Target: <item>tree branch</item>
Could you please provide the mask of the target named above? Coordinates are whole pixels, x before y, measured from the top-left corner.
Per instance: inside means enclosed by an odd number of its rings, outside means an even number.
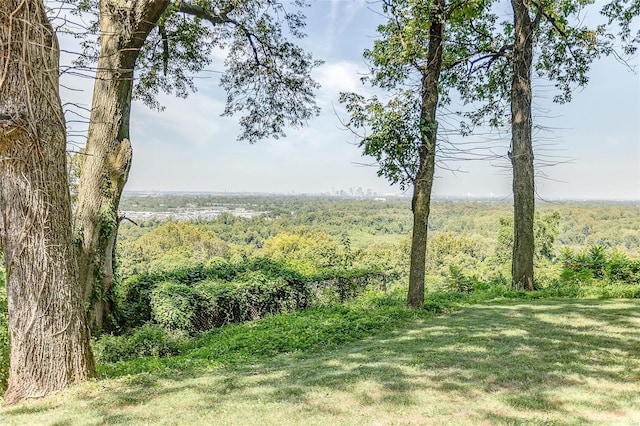
[[[234,10],[234,6],[230,5],[226,8],[219,11],[210,10],[203,7],[190,1],[180,1],[178,5],[178,10],[181,12],[204,19],[214,25],[232,24],[243,31],[252,50],[257,65],[264,66],[259,56],[258,49],[255,43],[254,39],[259,39],[253,32],[249,31],[246,27],[236,20],[227,15]]]
[[[399,14],[397,11],[396,5],[392,2],[383,0],[384,5],[391,9],[391,18],[396,27],[397,33],[398,36],[402,45],[403,49],[407,50],[407,45],[405,40],[403,36],[403,32],[404,28],[399,19]],[[419,64],[416,58],[412,58],[410,62],[420,73],[424,73],[424,67]]]
[[[544,11],[544,0],[542,0],[539,4],[532,0],[532,4],[536,7],[538,11],[534,19],[531,24],[531,27],[535,32],[538,27],[540,23],[541,19],[543,15],[548,19],[549,19],[547,15]]]
[[[540,3],[533,0],[531,2],[538,10],[538,14],[535,20],[539,22],[541,15],[545,18],[565,41],[569,51],[572,57],[578,62],[578,55],[574,51],[573,44],[570,40],[569,34],[563,29],[558,25],[556,18],[555,18],[544,11],[544,0]]]
[[[532,0],[531,3],[538,9],[538,13],[532,25],[534,24],[538,24],[542,17],[546,18],[558,32],[566,40],[568,40],[568,35],[565,30],[564,30],[558,26],[556,18],[549,15],[544,9],[544,1],[540,3]]]
[[[228,16],[228,15],[234,8],[231,4],[228,7],[217,12],[212,10],[207,9],[190,1],[179,1],[178,6],[178,10],[181,12],[198,17],[207,21],[214,25],[220,25],[228,23],[239,25],[238,22]]]
[[[513,43],[502,47],[496,51],[486,52],[483,56],[475,57],[484,52],[477,51],[446,66],[446,69],[451,69],[461,64],[465,63],[469,63],[469,74],[471,74],[483,67],[489,67],[496,59],[503,57],[510,61],[510,56],[508,52],[513,49]],[[488,59],[488,62],[477,67],[475,65]],[[474,59],[470,58],[477,57]]]
[[[163,54],[162,52],[163,60],[163,70],[165,77],[168,71],[169,53],[169,48],[168,37],[164,27],[161,23],[158,27],[159,33],[160,33],[163,47]]]

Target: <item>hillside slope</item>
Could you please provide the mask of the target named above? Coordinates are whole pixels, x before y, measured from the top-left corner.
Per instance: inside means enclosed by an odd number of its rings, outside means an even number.
[[[0,410],[0,425],[98,425],[103,424],[152,425],[345,424],[627,424],[640,421],[640,300],[588,300],[540,301],[512,301],[471,306],[437,316],[424,312],[417,313],[404,310],[402,306],[356,307],[291,314],[298,320],[286,321],[287,315],[234,326],[238,344],[248,356],[232,358],[224,365],[215,357],[224,356],[225,348],[210,346],[228,340],[223,336],[202,340],[202,346],[176,359],[138,361],[145,373],[101,379],[42,400]],[[277,348],[263,354],[264,341],[258,333],[284,333]],[[125,364],[102,369],[104,375],[117,376],[130,369]],[[328,344],[300,343],[301,335],[313,342],[313,333],[323,333]]]

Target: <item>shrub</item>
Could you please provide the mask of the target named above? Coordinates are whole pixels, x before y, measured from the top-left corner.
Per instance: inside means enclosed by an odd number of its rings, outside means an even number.
[[[304,273],[282,263],[263,258],[257,258],[232,263],[219,258],[205,267],[185,268],[159,273],[134,276],[123,283],[118,293],[119,303],[115,315],[121,330],[131,329],[152,321],[170,330],[194,332],[205,330],[231,322],[245,321],[287,311],[305,309],[318,299],[319,294],[330,295],[331,301],[344,301],[360,294],[381,275],[377,272],[368,269],[316,268]]]
[[[93,346],[94,354],[98,363],[107,363],[131,360],[132,359],[151,356],[154,357],[165,357],[180,354],[189,348],[189,339],[183,334],[169,332],[157,325],[147,324],[133,330],[129,333],[121,336],[105,335],[93,342]]]
[[[186,284],[182,282],[165,281],[155,284],[153,279],[141,279],[137,281],[137,294],[143,294],[148,300],[151,320],[156,328],[134,333],[121,338],[106,336],[97,343],[101,351],[105,353],[101,358],[112,359],[128,349],[137,357],[156,350],[157,346],[154,342],[161,341],[163,335],[154,332],[161,329],[165,333],[179,331],[184,334],[204,331],[230,323],[258,319],[269,315],[304,309],[310,304],[310,278],[336,282],[331,291],[345,298],[362,290],[356,291],[355,286],[365,286],[369,278],[363,271],[347,272],[326,271],[322,274],[304,279],[294,272],[276,268],[273,264],[268,262],[265,268],[257,271],[249,270],[237,275],[233,281],[228,282],[218,279],[200,281],[193,284]]]
[[[237,282],[205,282],[197,283],[195,290],[198,299],[195,320],[193,325],[194,330],[201,331],[221,326],[228,323],[245,321],[251,318],[247,301],[243,296]]]
[[[309,277],[308,282],[307,295],[311,298],[314,304],[323,305],[327,305],[344,302],[362,295],[369,289],[373,287],[381,287],[386,286],[386,278],[383,274],[376,270],[358,269],[337,269],[327,268],[316,272],[314,276]]]
[[[560,275],[560,281],[569,285],[591,285],[594,280],[593,272],[589,269],[577,269],[579,270],[568,269],[564,268]]]
[[[154,279],[154,276],[144,275],[137,275],[124,281],[117,291],[118,295],[116,299],[120,302],[116,305],[115,315],[117,324],[124,330],[138,327],[151,320],[151,292],[158,281]]]
[[[196,296],[190,286],[183,284],[166,281],[158,285],[151,293],[150,301],[152,312],[152,319],[158,324],[168,330],[175,330],[188,331],[192,330],[192,318],[194,317],[196,304]]]
[[[607,255],[606,248],[601,245],[596,245],[589,248],[587,259],[587,267],[593,271],[595,278],[603,278],[604,276],[605,265],[607,262]]]
[[[562,258],[564,269],[561,279],[570,280],[591,278],[602,279],[610,283],[633,284],[637,285],[640,284],[640,259],[629,259],[627,255],[619,250],[615,250],[608,252],[604,246],[597,245],[585,250],[574,252],[568,248],[562,249]]]
[[[193,323],[193,328],[199,331],[208,329],[232,322],[239,322],[261,318],[267,315],[302,309],[307,306],[306,286],[290,282],[281,277],[272,277],[260,271],[251,271],[241,275],[234,282],[220,282],[204,281],[195,285],[194,290],[197,308]]]
[[[116,311],[114,315],[120,328],[125,330],[141,326],[152,319],[151,294],[155,287],[161,283],[167,281],[183,284],[190,286],[199,282],[210,279],[232,280],[245,265],[235,265],[217,257],[215,261],[211,261],[208,267],[200,265],[190,268],[179,268],[174,270],[151,274],[136,275],[124,281],[118,290],[117,298],[118,302]]]
[[[464,274],[460,268],[454,265],[450,265],[449,268],[448,275],[445,280],[445,290],[455,292],[469,293],[474,290],[474,286],[477,280],[475,277],[471,277]]]
[[[247,303],[252,318],[262,317],[267,315],[296,310],[305,306],[303,304],[298,304],[299,299],[304,297],[306,289],[306,285],[298,285],[294,282],[290,282],[282,277],[271,277],[259,271],[251,271],[238,278],[240,283],[239,287]]]
[[[640,298],[640,286],[631,284],[623,284],[619,285],[608,285],[602,287],[600,297],[605,298]]]
[[[605,268],[606,276],[612,281],[624,282],[628,284],[640,284],[640,259],[631,260],[623,253],[615,249],[611,254]]]

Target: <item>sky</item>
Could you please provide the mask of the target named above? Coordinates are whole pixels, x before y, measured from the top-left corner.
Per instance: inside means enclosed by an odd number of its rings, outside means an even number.
[[[303,129],[288,129],[286,139],[265,140],[253,145],[235,140],[240,132],[235,117],[221,117],[226,98],[213,73],[207,73],[197,80],[198,91],[185,100],[162,95],[163,112],[156,112],[137,102],[132,107],[131,136],[134,152],[133,163],[126,191],[252,192],[296,194],[331,193],[358,187],[381,194],[402,194],[401,188],[390,186],[384,178],[378,176],[370,158],[363,157],[354,136],[340,125],[349,118],[337,100],[341,91],[369,92],[359,79],[369,70],[362,57],[363,50],[372,46],[380,18],[364,0],[315,0],[306,11],[308,37],[301,42],[303,47],[325,63],[314,71],[313,77],[321,84],[316,100],[323,111]],[[640,60],[636,57],[629,61],[635,72],[610,58],[603,59],[593,65],[588,86],[575,92],[571,104],[559,105],[551,103],[553,93],[544,82],[534,82],[534,122],[547,127],[546,131],[537,133],[534,150],[536,157],[543,161],[550,158],[562,164],[538,169],[537,190],[539,199],[613,199],[640,200]],[[505,157],[489,161],[448,162],[436,171],[433,196],[453,196],[510,198],[512,180]],[[64,76],[61,94],[63,99],[90,107],[91,85],[90,80]],[[463,138],[450,137],[450,142],[469,142],[490,139],[496,154],[503,156],[507,152],[510,135],[504,131]],[[440,129],[455,130],[455,120],[445,120]],[[220,70],[223,62],[219,60],[210,68]],[[63,38],[62,45],[73,42]]]

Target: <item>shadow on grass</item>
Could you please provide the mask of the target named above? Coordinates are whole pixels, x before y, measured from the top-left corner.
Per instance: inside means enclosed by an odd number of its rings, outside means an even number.
[[[640,322],[638,303],[619,301],[538,301],[534,302],[473,306],[454,313],[412,321],[409,327],[375,336],[326,352],[282,354],[266,361],[208,372],[169,370],[159,376],[144,374],[119,379],[107,389],[91,391],[77,397],[80,403],[90,406],[90,415],[99,418],[102,424],[143,424],[151,413],[129,408],[162,401],[187,391],[192,398],[184,403],[193,410],[215,410],[222,406],[237,406],[239,401],[253,400],[270,407],[294,407],[305,415],[349,419],[356,407],[371,413],[412,412],[418,416],[430,416],[424,409],[431,397],[436,415],[448,415],[468,403],[466,423],[545,423],[546,416],[552,415],[554,424],[589,423],[584,412],[615,413],[631,408],[640,410],[637,385],[640,381],[640,335],[635,331]],[[6,415],[41,413],[60,407],[26,406],[5,410]],[[558,399],[558,389],[578,389],[579,395]],[[499,408],[474,405],[477,399],[494,401]],[[544,416],[522,418],[519,413],[544,413]],[[447,401],[455,401],[455,406],[447,406]]]
[[[632,327],[639,325],[640,317],[636,304],[597,301],[545,302],[523,304],[475,306],[456,313],[420,322],[406,330],[373,338],[333,353],[319,355],[307,360],[265,362],[257,367],[277,372],[287,372],[274,383],[268,376],[262,381],[243,382],[242,386],[265,387],[262,397],[279,403],[310,404],[323,390],[351,394],[358,404],[367,406],[416,405],[425,404],[414,396],[424,385],[443,395],[471,400],[480,395],[491,395],[514,412],[556,413],[559,418],[568,417],[567,423],[580,423],[589,421],[575,412],[576,406],[587,411],[602,413],[615,413],[630,408],[640,409],[638,394],[625,388],[631,383],[640,383],[640,337]],[[477,407],[477,414],[491,422],[511,423],[520,418]],[[564,388],[581,388],[588,396],[569,397],[560,402],[555,391]],[[595,397],[590,393],[605,385]],[[215,389],[202,389],[203,392],[215,392]]]

